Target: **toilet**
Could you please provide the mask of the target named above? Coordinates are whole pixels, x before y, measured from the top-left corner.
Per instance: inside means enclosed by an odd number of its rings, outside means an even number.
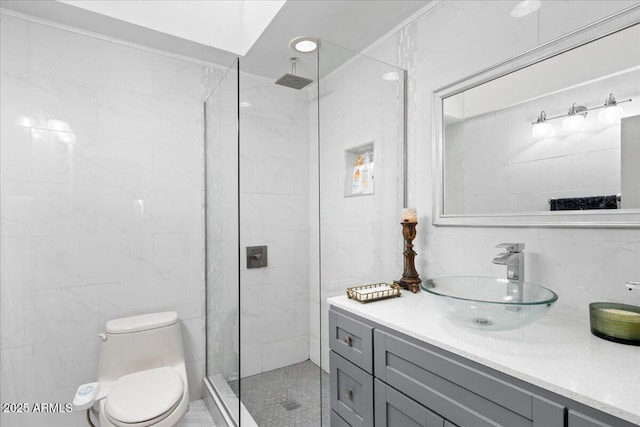
[[[93,406],[93,412],[99,412],[100,427],[175,427],[179,425],[188,410],[189,396],[181,331],[176,312],[161,312],[111,320],[106,323],[104,333],[100,334],[102,340],[98,368],[97,382],[81,386],[76,396],[94,393],[83,408]]]

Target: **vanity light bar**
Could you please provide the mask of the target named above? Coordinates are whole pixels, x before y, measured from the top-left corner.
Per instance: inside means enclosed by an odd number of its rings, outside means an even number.
[[[550,120],[569,117],[573,115],[581,115],[584,117],[587,115],[588,111],[617,106],[619,104],[632,101],[632,98],[627,99],[619,101],[616,100],[612,92],[602,105],[590,108],[587,108],[583,106],[580,106],[574,103],[570,109],[569,108],[569,113],[555,116],[551,117],[547,117],[545,111],[541,112],[536,121],[530,123],[533,125],[540,124]]]

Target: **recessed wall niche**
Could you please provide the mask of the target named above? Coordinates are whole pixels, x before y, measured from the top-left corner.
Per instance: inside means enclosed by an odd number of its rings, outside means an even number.
[[[347,149],[345,151],[344,197],[355,197],[373,195],[375,191],[375,173],[374,150],[374,141],[368,143]]]

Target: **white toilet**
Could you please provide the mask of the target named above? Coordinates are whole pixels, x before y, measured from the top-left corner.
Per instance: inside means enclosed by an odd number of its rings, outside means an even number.
[[[100,334],[103,341],[101,345],[97,382],[80,386],[74,400],[74,407],[79,410],[91,407],[99,413],[100,427],[177,427],[187,412],[189,400],[188,388],[181,331],[176,312],[162,312],[111,320],[106,323],[104,334]]]

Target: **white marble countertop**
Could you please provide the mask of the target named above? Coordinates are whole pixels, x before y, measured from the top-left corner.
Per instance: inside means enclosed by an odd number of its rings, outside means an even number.
[[[613,343],[591,335],[588,323],[564,317],[552,310],[532,324],[514,331],[484,331],[458,326],[444,318],[432,308],[429,296],[421,292],[414,294],[403,290],[401,297],[364,304],[339,296],[327,299],[329,304],[346,310],[377,323],[533,384],[615,416],[640,425],[640,347]]]

